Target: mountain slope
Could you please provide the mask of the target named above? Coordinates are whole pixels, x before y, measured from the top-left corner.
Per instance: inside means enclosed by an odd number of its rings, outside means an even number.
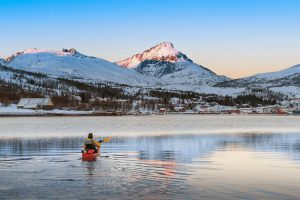
[[[0,58],[0,64],[5,64],[6,61],[4,59]]]
[[[217,84],[217,86],[224,87],[261,87],[265,88],[280,87],[288,87],[293,86],[300,87],[300,65],[296,65],[294,66],[280,71],[267,73],[263,73],[248,77],[229,81],[223,83]]]
[[[167,85],[177,84],[194,85],[208,85],[212,86],[218,83],[230,80],[229,78],[223,76],[219,76],[210,70],[200,65],[196,64],[184,54],[179,51],[175,49],[173,44],[168,42],[164,42],[153,47],[139,54],[133,56],[124,60],[117,62],[120,66],[128,68],[132,68],[140,73],[149,77],[153,77],[158,78],[163,81]]]
[[[229,79],[223,76],[219,76],[210,70],[202,66],[195,64],[191,62],[181,62],[173,63],[164,61],[146,60],[139,65],[136,69],[139,73],[149,76],[160,78],[168,85],[176,84],[197,85],[209,85],[211,86],[221,82],[228,81]]]
[[[6,65],[14,68],[28,71],[44,73],[56,77],[63,77],[86,81],[113,82],[113,83],[133,85],[143,85],[154,84],[151,79],[145,77],[135,71],[123,68],[119,66],[102,59],[94,57],[87,56],[82,54],[78,52],[74,49],[63,49],[62,51],[58,51],[33,49],[28,49],[22,52],[19,52],[6,59]]]

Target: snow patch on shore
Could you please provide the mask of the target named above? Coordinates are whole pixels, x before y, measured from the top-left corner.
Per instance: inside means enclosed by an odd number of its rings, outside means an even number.
[[[9,116],[16,115],[22,116],[23,115],[33,115],[31,116],[38,115],[56,114],[59,115],[85,115],[92,114],[92,111],[83,111],[65,110],[61,110],[57,109],[51,110],[40,110],[22,109],[18,109],[16,104],[12,104],[8,106],[5,106],[0,104],[0,115],[5,115]]]

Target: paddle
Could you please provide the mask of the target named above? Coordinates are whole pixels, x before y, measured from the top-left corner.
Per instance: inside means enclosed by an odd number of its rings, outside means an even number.
[[[112,137],[107,137],[101,140],[99,140],[99,143],[108,142],[110,141]]]
[[[108,143],[111,139],[113,137],[107,137],[101,140],[101,138],[98,143],[99,145],[99,150],[100,148],[101,143],[106,142]],[[108,153],[107,151],[107,156],[105,157],[108,157]]]

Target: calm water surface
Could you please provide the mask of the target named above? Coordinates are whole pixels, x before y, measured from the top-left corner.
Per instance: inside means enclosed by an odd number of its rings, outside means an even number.
[[[300,199],[300,117],[294,116],[260,116],[204,115],[168,115],[137,117],[130,116],[118,117],[44,117],[0,118],[0,199]],[[94,162],[82,162],[80,151],[83,138],[89,132],[94,132],[96,136],[113,136],[112,142],[102,145],[102,155]]]

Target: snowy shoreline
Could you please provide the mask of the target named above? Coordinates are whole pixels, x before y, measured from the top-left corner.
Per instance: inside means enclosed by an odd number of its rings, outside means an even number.
[[[162,115],[241,115],[241,116],[245,115],[258,116],[264,115],[285,116],[289,116],[294,115],[296,114],[286,113],[277,114],[275,113],[238,113],[240,114],[234,113],[210,112],[174,112],[170,112],[162,114],[151,112],[133,112],[125,113],[114,111],[116,112],[109,112],[89,111],[85,111],[65,110],[61,110],[57,109],[51,110],[44,110],[40,109],[40,110],[25,109],[19,108],[14,104],[6,107],[0,107],[0,117],[51,117],[51,116],[55,117],[60,116],[65,117],[69,117],[96,116],[126,116],[130,115],[137,116]]]
[[[65,116],[82,115],[82,116],[86,115],[90,115],[94,112],[88,111],[82,111],[64,110],[60,110],[56,109],[52,110],[40,110],[22,109],[18,109],[16,105],[9,105],[11,106],[1,107],[0,108],[0,116],[42,116]]]

